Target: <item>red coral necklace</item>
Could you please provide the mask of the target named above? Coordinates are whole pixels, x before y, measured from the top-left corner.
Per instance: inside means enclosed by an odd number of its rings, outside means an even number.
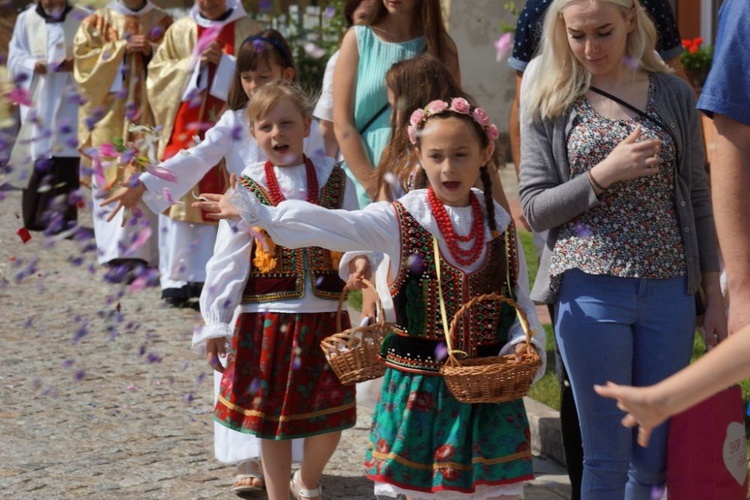
[[[431,211],[436,220],[439,229],[441,234],[445,240],[451,254],[455,261],[464,266],[469,266],[476,262],[482,252],[484,246],[485,240],[484,222],[479,201],[476,195],[472,191],[470,194],[470,201],[472,208],[473,221],[471,230],[469,234],[465,236],[457,235],[454,231],[450,217],[441,201],[437,198],[432,187],[428,188],[428,203]],[[464,250],[458,245],[458,241],[467,242],[474,240],[474,243],[469,250]]]
[[[279,184],[273,168],[273,165],[270,160],[265,163],[264,167],[267,187],[271,203],[275,206],[287,199],[281,192]],[[319,185],[314,166],[312,162],[308,157],[303,155],[306,174],[306,182],[307,188],[306,201],[314,204],[318,204]]]

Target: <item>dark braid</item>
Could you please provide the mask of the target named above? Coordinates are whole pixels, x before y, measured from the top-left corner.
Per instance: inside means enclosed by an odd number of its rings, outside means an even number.
[[[485,165],[480,168],[480,176],[483,184],[484,198],[487,214],[489,227],[492,238],[497,237],[497,227],[495,218],[494,201],[492,195],[492,187],[491,176],[490,178],[488,167]]]

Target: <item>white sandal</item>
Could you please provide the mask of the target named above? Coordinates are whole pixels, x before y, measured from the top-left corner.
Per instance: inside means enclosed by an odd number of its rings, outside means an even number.
[[[290,482],[290,491],[293,497],[298,500],[307,499],[313,499],[318,497],[322,497],[322,488],[319,484],[316,488],[310,489],[303,488],[299,486],[300,476],[299,478],[300,471],[296,470]]]
[[[241,493],[257,491],[262,491],[265,487],[260,460],[256,459],[252,459],[247,461],[239,463],[237,466],[237,472],[233,486],[231,487],[231,491],[235,493]],[[253,484],[255,480],[260,482],[260,486]],[[248,480],[250,484],[239,484]]]

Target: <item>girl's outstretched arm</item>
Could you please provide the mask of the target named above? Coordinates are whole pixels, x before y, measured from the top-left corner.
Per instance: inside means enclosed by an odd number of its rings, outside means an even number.
[[[671,416],[681,412],[700,402],[721,390],[750,376],[750,325],[746,325],[697,361],[674,375],[653,386],[639,388],[614,384],[609,382],[604,386],[594,386],[596,392],[600,395],[618,400],[618,407],[627,413],[622,423],[627,427],[640,426],[638,441],[641,446],[647,446],[652,429]]]
[[[223,195],[200,194],[202,200],[192,205],[205,211],[208,218],[236,220],[243,219],[249,228],[257,226],[266,230],[274,242],[288,248],[316,246],[340,252],[372,251],[390,255],[397,267],[400,250],[399,230],[395,210],[389,202],[372,203],[367,210],[350,211],[341,209],[329,209],[298,200],[287,200],[274,207],[264,205],[244,187],[231,181],[233,187]]]

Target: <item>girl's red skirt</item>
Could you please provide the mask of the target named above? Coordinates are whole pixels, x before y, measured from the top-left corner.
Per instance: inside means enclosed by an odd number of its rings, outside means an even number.
[[[259,312],[241,314],[238,318],[233,339],[234,355],[230,356],[229,363],[223,375],[220,394],[216,405],[214,418],[223,425],[240,432],[249,433],[265,439],[289,439],[337,431],[354,426],[356,418],[355,386],[342,385],[326,360],[320,345],[321,340],[335,332],[336,313],[289,313]],[[350,328],[348,315],[342,314],[342,328]]]

